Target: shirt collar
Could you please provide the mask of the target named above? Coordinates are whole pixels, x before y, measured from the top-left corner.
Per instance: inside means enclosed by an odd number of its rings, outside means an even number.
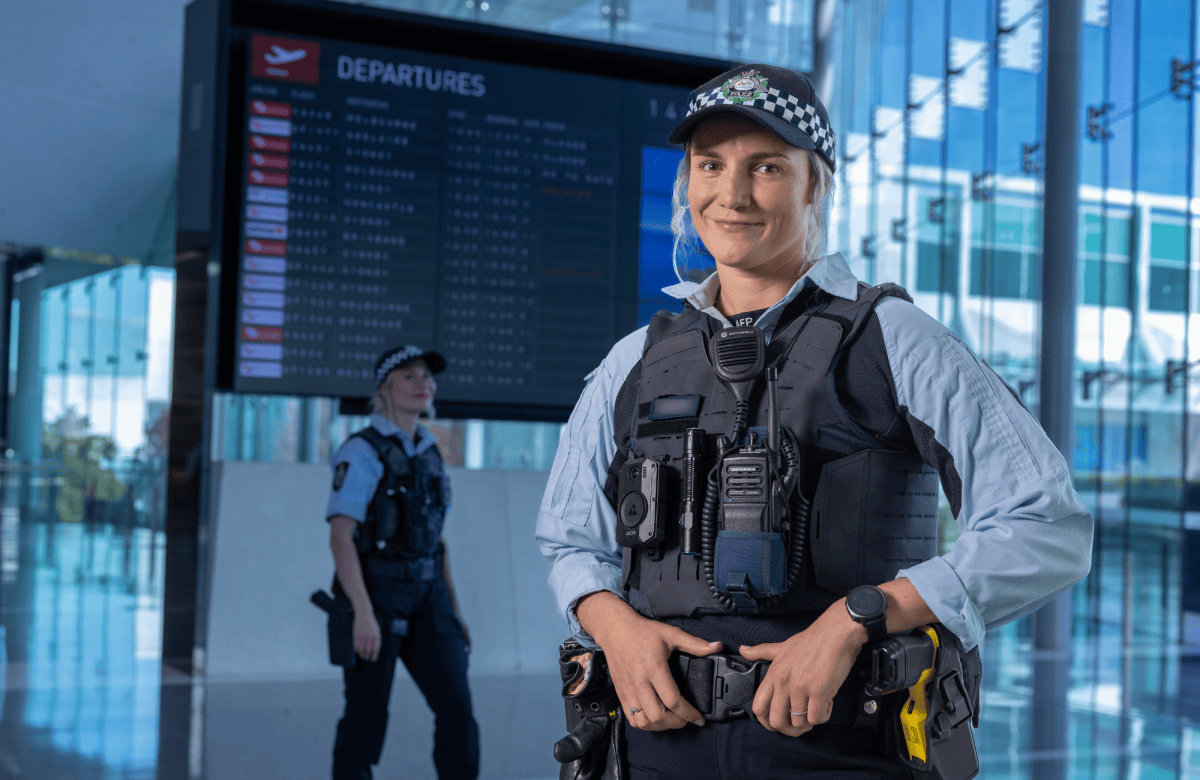
[[[768,339],[784,308],[807,287],[815,286],[832,295],[851,301],[858,299],[858,281],[840,252],[818,259],[780,300],[766,310],[756,324],[764,333]],[[664,288],[663,292],[677,299],[685,300],[696,309],[715,318],[726,327],[731,327],[731,322],[715,308],[715,304],[720,288],[719,274],[714,273],[702,282],[683,282]]]
[[[410,456],[420,453],[432,446],[434,441],[431,435],[419,420],[416,424],[417,441],[415,447],[411,438],[408,433],[380,414],[372,414],[370,418],[371,425],[381,434],[398,439]]]

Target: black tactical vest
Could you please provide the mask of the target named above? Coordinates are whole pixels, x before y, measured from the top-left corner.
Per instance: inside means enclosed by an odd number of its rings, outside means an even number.
[[[443,461],[436,446],[430,447],[410,459],[400,442],[370,427],[355,433],[375,449],[384,467],[384,473],[367,510],[366,520],[359,530],[358,551],[365,557],[388,559],[409,559],[433,556],[437,553],[443,528],[445,512],[450,502],[449,482],[445,475]]]
[[[821,293],[792,302],[766,348],[766,365],[778,367],[778,411],[781,424],[791,430],[802,449],[800,491],[813,506],[800,533],[804,567],[787,593],[754,612],[768,616],[824,609],[859,583],[877,584],[893,579],[897,571],[936,554],[937,477],[914,452],[883,452],[883,445],[854,421],[839,401],[834,386],[834,369],[846,346],[853,343],[878,300],[889,295],[912,301],[902,288],[889,284],[873,287],[860,284],[856,302]],[[664,501],[670,504],[662,545],[624,549],[622,585],[636,609],[657,618],[731,613],[714,598],[699,555],[681,554],[678,499],[685,430],[701,427],[712,441],[733,429],[735,398],[713,371],[711,342],[721,325],[708,316],[690,308],[679,314],[659,312],[650,324],[641,361],[632,370],[617,398],[613,431],[619,449],[609,470],[606,493],[615,510],[622,502],[618,486],[621,466],[632,457],[654,459],[674,487],[664,492]],[[751,399],[750,430],[765,438],[768,414],[762,382]]]

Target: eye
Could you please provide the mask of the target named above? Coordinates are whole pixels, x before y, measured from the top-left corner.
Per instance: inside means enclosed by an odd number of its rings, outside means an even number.
[[[779,172],[779,168],[777,165],[766,163],[762,163],[756,169],[757,171],[768,174],[774,174]]]
[[[697,169],[701,171],[710,172],[717,170],[717,162],[710,160],[705,160],[698,163]]]

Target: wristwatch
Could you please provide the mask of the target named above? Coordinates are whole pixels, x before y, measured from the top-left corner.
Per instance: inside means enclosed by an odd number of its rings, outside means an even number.
[[[853,589],[847,594],[845,604],[851,618],[866,628],[869,642],[875,642],[886,638],[887,600],[882,590],[872,585],[862,585]]]

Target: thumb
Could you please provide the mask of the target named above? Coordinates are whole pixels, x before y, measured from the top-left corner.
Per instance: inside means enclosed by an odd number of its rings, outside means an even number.
[[[738,653],[748,660],[755,661],[773,661],[778,653],[782,643],[764,643],[752,646],[746,645],[740,646]]]
[[[675,649],[694,656],[704,656],[721,652],[723,645],[719,642],[710,642],[690,634],[678,628],[674,628],[671,634],[666,637],[668,643]]]

